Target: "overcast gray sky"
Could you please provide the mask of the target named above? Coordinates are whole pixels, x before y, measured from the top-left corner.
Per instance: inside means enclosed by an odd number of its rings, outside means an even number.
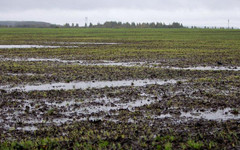
[[[72,23],[79,23],[80,25],[84,25],[85,17],[88,17],[88,22],[96,23],[98,22],[102,23],[106,21],[138,22],[160,22],[171,23],[175,21],[183,23],[184,25],[209,26],[227,26],[227,20],[230,19],[230,26],[236,27],[240,27],[240,0],[0,0],[0,20],[4,20],[31,21],[29,20],[38,21],[44,21],[57,24]]]

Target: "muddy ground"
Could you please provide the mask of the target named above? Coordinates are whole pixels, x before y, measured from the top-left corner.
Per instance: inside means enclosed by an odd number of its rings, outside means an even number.
[[[7,47],[9,40],[2,41],[3,46],[0,50],[0,149],[110,149],[240,149],[240,67],[238,46],[224,46],[215,41],[215,47],[204,40],[206,51],[202,47],[202,42],[185,41],[179,45],[184,51],[173,50],[177,45],[168,41],[117,41],[103,40],[96,43],[92,41],[78,41],[66,42],[59,39],[47,43],[34,39],[32,43],[36,46],[27,46],[27,41],[15,42],[13,47]],[[190,53],[189,47],[197,49],[201,55],[196,55],[196,51]],[[110,53],[111,47],[115,56],[109,58],[105,53]],[[212,52],[216,50],[220,50],[219,56],[213,57]],[[116,50],[124,48],[121,52],[126,52],[126,57]],[[230,50],[229,55],[222,51]],[[38,43],[47,45],[48,47],[38,45]],[[26,46],[17,47],[19,43]],[[217,59],[226,55],[223,60]],[[237,42],[232,39],[232,43]],[[132,48],[135,53],[133,56]]]

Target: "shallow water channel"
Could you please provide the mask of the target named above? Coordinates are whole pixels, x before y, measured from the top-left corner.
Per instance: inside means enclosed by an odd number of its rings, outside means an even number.
[[[232,67],[216,66],[215,67],[209,66],[200,66],[196,67],[188,67],[184,68],[178,67],[162,67],[167,69],[182,70],[195,70],[210,71],[240,71],[240,67]]]
[[[56,46],[42,45],[0,45],[0,49],[11,49],[16,48],[20,49],[25,48],[58,48],[62,46]]]
[[[81,65],[86,65],[86,66],[90,65],[99,66],[123,66],[127,67],[138,66],[149,65],[145,63],[147,62],[117,62],[105,60],[97,60],[93,61],[81,60],[66,60],[55,58],[0,58],[1,61],[21,61],[38,62],[52,62],[69,63],[73,63]]]
[[[9,91],[17,90],[24,91],[37,91],[56,90],[63,90],[80,89],[97,88],[112,87],[131,86],[145,86],[151,84],[156,84],[161,85],[170,83],[171,84],[177,83],[177,81],[183,81],[181,80],[156,80],[158,79],[154,80],[144,79],[146,80],[130,80],[112,81],[83,81],[77,82],[63,83],[59,83],[32,85],[26,85],[13,87],[7,86],[0,86],[0,90],[1,89]]]
[[[165,69],[184,70],[190,70],[209,71],[240,71],[240,67],[236,66],[237,67],[223,66],[205,66],[187,67],[177,67],[163,66],[159,66],[161,65],[160,63],[152,62],[151,63],[147,62],[118,62],[106,60],[94,60],[90,61],[84,60],[66,60],[55,58],[0,58],[1,61],[25,61],[36,62],[40,61],[45,62],[51,62],[70,63],[75,63],[75,64],[91,66],[91,65],[98,66],[118,66],[131,67],[135,66],[144,67],[157,67]]]
[[[49,43],[47,44],[61,44],[57,46],[47,45],[0,45],[0,49],[12,49],[16,48],[20,49],[25,48],[53,48],[68,47],[78,47],[76,46],[64,46],[69,44],[70,45],[112,45],[121,44],[119,43],[110,43],[98,42],[100,43],[96,42],[98,43],[90,42],[48,42],[45,44]]]

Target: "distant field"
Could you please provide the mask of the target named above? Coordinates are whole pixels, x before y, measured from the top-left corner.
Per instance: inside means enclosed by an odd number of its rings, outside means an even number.
[[[20,55],[30,57],[32,55],[46,57],[54,57],[68,59],[97,59],[116,60],[137,61],[141,60],[152,61],[172,60],[165,65],[176,65],[180,66],[185,65],[210,65],[215,66],[217,62],[222,62],[223,65],[230,66],[239,65],[240,59],[240,30],[221,30],[199,29],[13,29],[9,29],[0,29],[0,44],[24,44],[59,45],[55,42],[66,42],[65,45],[72,45],[67,42],[79,42],[122,43],[117,45],[80,45],[76,48],[61,48],[52,50],[46,49],[29,49],[21,52],[13,50],[8,52],[8,56],[18,56]],[[0,50],[0,55],[4,55],[5,50]]]
[[[240,38],[240,30],[214,29],[116,29],[78,28],[74,29],[60,28],[53,29],[5,28],[0,28],[0,149],[148,149],[240,149],[240,143]]]

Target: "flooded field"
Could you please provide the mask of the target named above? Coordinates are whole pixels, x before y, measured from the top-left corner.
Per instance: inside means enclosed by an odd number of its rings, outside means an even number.
[[[30,29],[27,33],[26,29],[16,29],[13,34],[7,34],[12,32],[10,28],[7,32],[0,31],[0,36],[3,37],[0,43],[0,150],[9,148],[16,149],[240,149],[240,143],[240,55],[239,35],[237,30],[231,30],[165,29],[154,30],[150,29],[112,29],[58,29],[54,31],[46,29]],[[58,36],[54,36],[56,31]]]

